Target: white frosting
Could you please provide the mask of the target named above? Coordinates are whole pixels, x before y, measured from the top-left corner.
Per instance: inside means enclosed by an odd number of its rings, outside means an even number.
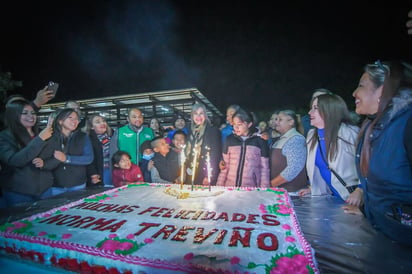
[[[0,248],[15,246],[19,249],[32,250],[47,254],[45,263],[50,263],[50,258],[70,258],[86,262],[90,265],[100,265],[121,271],[130,270],[135,273],[142,271],[153,273],[208,271],[228,270],[232,271],[265,273],[265,266],[277,267],[271,263],[272,258],[290,253],[293,248],[306,256],[308,264],[314,272],[318,272],[311,248],[302,236],[288,194],[281,189],[245,189],[217,187],[196,189],[192,192],[189,185],[182,190],[176,185],[169,187],[169,192],[188,192],[192,198],[178,199],[173,195],[166,194],[164,185],[151,184],[146,186],[126,186],[89,197],[62,207],[10,224],[3,225],[2,229],[7,231],[0,233]],[[136,245],[143,244],[139,249],[129,254],[122,255],[102,248],[111,245],[96,246],[105,239],[124,241],[133,241]],[[15,229],[24,225],[26,219],[32,226],[22,233]],[[195,237],[197,233],[201,235],[212,234],[207,238]],[[104,220],[106,224],[96,224],[97,219]],[[258,267],[246,268],[254,264]]]

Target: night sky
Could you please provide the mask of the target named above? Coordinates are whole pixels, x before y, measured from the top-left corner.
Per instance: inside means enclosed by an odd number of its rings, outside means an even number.
[[[103,1],[67,1],[60,3],[14,1],[1,7],[2,34],[0,63],[3,72],[10,71],[14,79],[23,81],[24,86],[15,91],[33,99],[37,91],[50,80],[60,83],[58,95],[52,102],[59,102],[70,99],[81,99],[137,93],[196,87],[223,112],[228,105],[235,103],[257,112],[287,107],[306,110],[313,89],[323,87],[340,94],[353,109],[352,92],[356,87],[364,65],[377,59],[402,59],[412,62],[412,36],[407,35],[405,26],[408,11],[412,8],[412,1],[386,1],[384,5],[354,3],[350,4],[345,1],[302,1],[303,5],[293,1],[271,1],[263,4],[258,1],[239,2],[235,1]]]

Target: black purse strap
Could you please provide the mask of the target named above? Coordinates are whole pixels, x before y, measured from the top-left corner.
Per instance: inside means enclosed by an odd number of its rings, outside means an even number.
[[[318,144],[320,151],[321,156],[325,163],[326,163],[327,167],[335,176],[344,187],[347,187],[347,185],[345,181],[342,178],[335,170],[330,167],[328,161],[327,161],[325,156],[321,145],[320,138],[318,138]]]

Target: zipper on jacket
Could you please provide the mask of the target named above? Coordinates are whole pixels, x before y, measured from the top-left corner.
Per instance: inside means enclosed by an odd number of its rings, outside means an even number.
[[[236,187],[240,187],[242,183],[242,178],[244,165],[246,152],[246,141],[244,140],[242,140],[242,142],[240,156],[239,166],[237,170],[236,181]]]

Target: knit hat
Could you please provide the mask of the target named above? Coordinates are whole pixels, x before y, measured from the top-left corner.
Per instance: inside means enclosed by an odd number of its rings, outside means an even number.
[[[186,121],[183,115],[179,114],[178,114],[176,115],[175,115],[172,122],[174,127],[175,126],[175,122],[179,119],[183,119],[186,123]]]
[[[143,154],[144,150],[148,149],[152,149],[151,144],[151,140],[146,140],[148,141],[144,141],[141,145],[141,151]]]

